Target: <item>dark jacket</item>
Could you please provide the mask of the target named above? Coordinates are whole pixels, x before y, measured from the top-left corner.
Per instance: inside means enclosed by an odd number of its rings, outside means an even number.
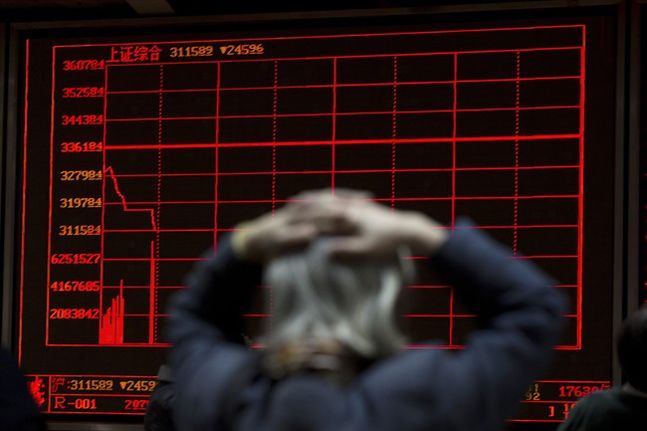
[[[644,431],[647,427],[647,396],[641,396],[628,393],[620,388],[615,388],[610,390],[597,392],[579,401],[571,411],[566,421],[559,427],[559,431]]]
[[[144,427],[145,431],[176,431],[173,416],[173,405],[175,401],[175,387],[169,366],[163,365],[159,368],[158,377],[158,383],[151,395],[148,402],[144,419]]]
[[[235,258],[228,240],[221,242],[218,254],[200,263],[187,279],[188,288],[177,294],[172,306],[169,338],[175,346],[171,355],[171,365],[175,373],[177,393],[176,418],[179,430],[205,430],[330,431],[497,430],[514,410],[528,385],[547,363],[561,326],[559,316],[563,308],[562,297],[550,286],[555,283],[526,260],[512,259],[508,251],[478,231],[464,226],[456,230],[430,261],[431,266],[456,288],[457,295],[478,317],[481,329],[473,333],[464,349],[456,353],[435,349],[406,351],[378,362],[359,375],[349,387],[341,388],[312,374],[300,374],[275,382],[262,373],[258,353],[239,343],[243,313],[247,310],[252,292],[261,282],[262,267]]]

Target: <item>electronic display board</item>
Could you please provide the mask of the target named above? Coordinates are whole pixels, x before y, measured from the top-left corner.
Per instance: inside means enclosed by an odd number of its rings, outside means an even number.
[[[511,22],[461,26],[419,25],[340,27],[209,34],[168,34],[74,38],[29,38],[24,41],[24,93],[18,355],[42,411],[54,415],[142,415],[167,345],[163,335],[168,301],[196,260],[240,222],[275,209],[298,191],[327,187],[371,190],[376,200],[392,207],[422,211],[452,227],[459,216],[471,217],[476,225],[511,247],[515,258],[533,260],[559,281],[556,286],[570,299],[563,340],[556,348],[554,368],[528,390],[514,422],[559,422],[578,397],[611,384],[611,340],[614,143],[614,50],[602,37],[606,21],[589,17],[576,22],[543,23]],[[433,348],[462,349],[474,317],[454,300],[453,289],[425,272],[417,283],[405,289],[403,320],[412,349],[431,348],[424,340],[440,340]],[[261,303],[246,315],[252,338],[269,315]]]

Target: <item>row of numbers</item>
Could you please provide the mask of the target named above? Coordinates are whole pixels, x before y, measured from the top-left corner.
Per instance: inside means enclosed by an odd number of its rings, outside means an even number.
[[[82,153],[101,152],[103,149],[103,142],[88,141],[84,142],[77,141],[75,142],[62,142],[60,145],[60,149],[61,153]]]
[[[99,262],[100,258],[100,253],[57,253],[51,255],[50,262],[55,265],[66,264],[82,265],[89,264],[95,264]]]
[[[105,92],[104,87],[64,87],[62,90],[62,98],[100,98],[104,97]]]
[[[103,179],[102,170],[61,170],[60,173],[60,181],[98,181]]]
[[[101,235],[101,225],[60,225],[58,231],[58,236],[86,236]]]
[[[98,125],[102,125],[104,121],[103,115],[97,114],[78,114],[74,115],[61,115],[61,126],[81,126]]]
[[[100,289],[100,284],[98,280],[81,281],[79,280],[70,280],[66,281],[55,281],[51,283],[50,287],[52,291],[57,292],[98,292]]]
[[[94,411],[98,410],[98,401],[96,397],[86,397],[69,399],[72,397],[58,396],[54,396],[52,400],[52,410],[57,412],[69,410],[88,411]],[[121,407],[124,411],[133,411],[142,412],[146,410],[149,400],[147,399],[123,399]]]
[[[72,320],[99,319],[99,312],[98,308],[51,308],[50,311],[49,318],[55,320],[57,319]]]
[[[102,208],[102,199],[97,197],[75,197],[73,198],[63,198],[59,199],[59,208],[66,209],[91,208]]]

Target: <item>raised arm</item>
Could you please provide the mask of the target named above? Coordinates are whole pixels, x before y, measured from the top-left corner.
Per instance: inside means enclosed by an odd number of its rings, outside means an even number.
[[[244,369],[253,369],[254,355],[242,343],[242,315],[248,308],[252,292],[261,283],[261,266],[237,258],[232,249],[230,240],[221,241],[217,255],[208,255],[205,260],[198,264],[187,278],[185,289],[174,297],[170,310],[168,338],[174,346],[171,353],[171,365],[176,379],[176,421],[180,429],[195,430],[217,429],[228,408],[226,402],[230,388],[235,387],[238,380],[246,377]]]
[[[361,376],[355,391],[358,409],[353,415],[363,426],[378,430],[384,429],[415,430],[421,429],[492,430],[502,429],[505,418],[512,414],[527,387],[548,363],[553,344],[557,341],[561,326],[560,319],[564,304],[562,297],[552,286],[554,282],[528,260],[513,258],[509,250],[493,241],[466,222],[459,223],[453,233],[440,232],[438,224],[420,214],[402,213],[366,202],[352,216],[364,234],[340,240],[339,253],[343,256],[377,253],[399,244],[411,248],[416,255],[427,254],[434,269],[453,286],[460,300],[476,314],[479,327],[469,339],[465,348],[456,352],[433,350],[407,352],[385,361]]]
[[[275,255],[291,249],[304,246],[317,236],[324,233],[343,232],[345,226],[336,209],[297,201],[269,214],[242,225],[235,234],[222,240],[216,254],[210,253],[195,267],[186,279],[186,288],[175,296],[171,304],[168,338],[174,346],[171,353],[171,364],[176,380],[176,417],[179,428],[185,430],[213,430],[222,428],[236,406],[238,392],[259,372],[256,355],[243,344],[243,314],[248,311],[254,291],[261,282],[263,263]]]

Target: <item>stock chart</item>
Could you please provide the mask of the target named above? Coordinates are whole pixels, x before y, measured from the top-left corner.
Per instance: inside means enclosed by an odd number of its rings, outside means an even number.
[[[514,259],[531,259],[551,274],[570,301],[565,334],[557,349],[558,367],[529,388],[515,421],[560,422],[580,395],[609,387],[610,276],[589,255],[608,246],[608,235],[591,239],[587,232],[609,214],[608,185],[598,174],[612,167],[612,146],[603,143],[607,129],[590,112],[588,97],[604,92],[589,82],[603,82],[604,66],[589,74],[587,44],[597,42],[584,23],[447,29],[420,28],[289,31],[280,34],[108,37],[26,40],[24,46],[24,133],[18,354],[43,412],[60,415],[83,414],[141,415],[168,345],[164,339],[166,305],[196,261],[242,221],[273,211],[301,190],[347,188],[367,190],[383,205],[424,212],[452,228],[461,215],[511,248]],[[462,349],[476,319],[455,300],[453,289],[423,269],[421,257],[414,257],[422,265],[419,281],[405,288],[402,320],[413,349],[427,348]],[[271,311],[260,302],[246,316],[251,338],[258,334]]]

